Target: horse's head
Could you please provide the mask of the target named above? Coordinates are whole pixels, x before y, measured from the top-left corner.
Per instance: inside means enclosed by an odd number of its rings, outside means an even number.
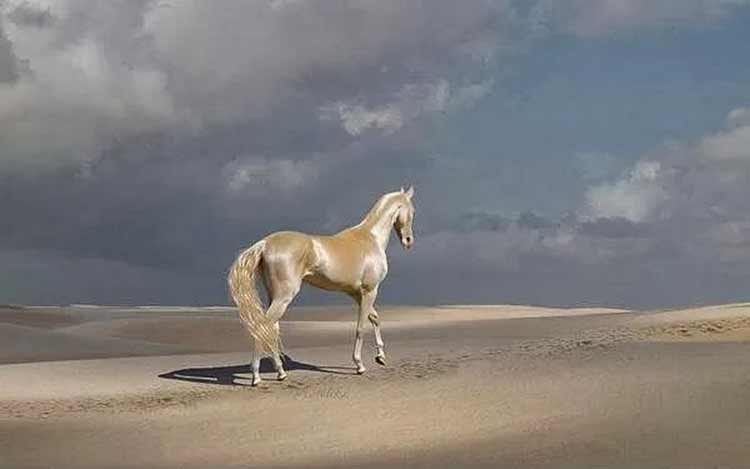
[[[414,190],[412,186],[406,192],[402,187],[400,192],[402,196],[396,215],[393,226],[403,247],[409,249],[412,245],[414,241],[413,228],[412,228],[415,211],[412,201]]]

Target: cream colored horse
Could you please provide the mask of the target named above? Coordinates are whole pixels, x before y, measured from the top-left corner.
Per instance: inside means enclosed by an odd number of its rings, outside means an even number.
[[[411,187],[406,191],[402,190],[382,195],[360,223],[331,236],[320,236],[288,231],[276,232],[266,237],[240,253],[230,269],[228,281],[232,297],[238,307],[240,318],[255,342],[252,366],[252,385],[257,385],[261,380],[259,371],[261,354],[271,353],[280,381],[287,377],[280,358],[279,321],[299,291],[303,281],[322,289],[345,292],[359,304],[353,359],[358,374],[366,372],[361,358],[362,336],[366,318],[373,325],[377,348],[375,360],[380,365],[385,365],[385,356],[378,315],[374,307],[379,285],[385,277],[388,269],[386,251],[392,227],[396,232],[402,244],[407,250],[414,242],[412,226],[415,211],[411,200],[415,190]],[[255,285],[257,272],[261,274],[271,306],[265,311]]]

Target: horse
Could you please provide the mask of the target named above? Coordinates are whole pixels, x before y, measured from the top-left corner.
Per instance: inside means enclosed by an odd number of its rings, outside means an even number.
[[[415,210],[412,201],[414,188],[402,189],[382,195],[359,223],[332,235],[314,235],[292,231],[281,231],[273,233],[240,252],[230,268],[227,280],[232,298],[238,309],[239,317],[254,343],[252,366],[252,387],[260,384],[260,359],[263,354],[271,354],[279,382],[287,377],[280,357],[281,349],[279,321],[299,291],[303,282],[325,290],[342,292],[350,296],[358,306],[355,341],[352,358],[358,375],[366,371],[361,356],[363,333],[366,318],[373,326],[376,343],[375,363],[386,367],[386,361],[379,317],[374,305],[380,284],[386,276],[388,269],[386,251],[393,228],[404,249],[410,249],[414,243],[413,224]],[[256,286],[258,273],[262,278],[270,306],[265,311]]]

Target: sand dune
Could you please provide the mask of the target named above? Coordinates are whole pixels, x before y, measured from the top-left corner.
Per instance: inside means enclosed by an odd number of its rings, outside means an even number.
[[[82,322],[83,320],[70,315],[60,308],[50,309],[40,309],[32,308],[0,306],[0,322],[7,324],[13,324],[22,326],[37,327],[49,329],[71,325]]]
[[[750,359],[750,305],[744,304],[638,313],[592,308],[562,309],[510,306],[381,307],[389,366],[381,369],[372,362],[371,340],[366,345],[370,370],[357,377],[350,362],[354,318],[351,307],[294,308],[282,324],[290,378],[278,383],[268,363],[263,363],[265,380],[259,388],[249,388],[248,342],[231,308],[165,308],[85,307],[0,309],[0,363],[0,408],[0,466],[5,467],[290,467],[426,467],[474,464],[490,467],[746,467],[750,458],[750,406],[746,405]]]
[[[140,340],[127,340],[102,337],[95,337],[77,336],[45,329],[0,323],[0,363],[13,363],[111,357],[118,357],[140,355],[159,355],[185,352],[186,349],[178,345],[170,345],[148,342]]]
[[[712,306],[656,313],[640,319],[638,323],[647,325],[648,339],[655,341],[707,342],[717,341],[722,342],[732,341],[737,342],[750,341],[750,304],[743,303],[724,306]]]

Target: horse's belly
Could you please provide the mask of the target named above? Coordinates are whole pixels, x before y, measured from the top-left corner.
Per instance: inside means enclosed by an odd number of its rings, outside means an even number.
[[[331,291],[343,291],[348,292],[353,291],[357,291],[359,288],[358,282],[354,281],[351,279],[338,279],[329,277],[320,273],[313,273],[303,278],[306,282],[318,288]]]

